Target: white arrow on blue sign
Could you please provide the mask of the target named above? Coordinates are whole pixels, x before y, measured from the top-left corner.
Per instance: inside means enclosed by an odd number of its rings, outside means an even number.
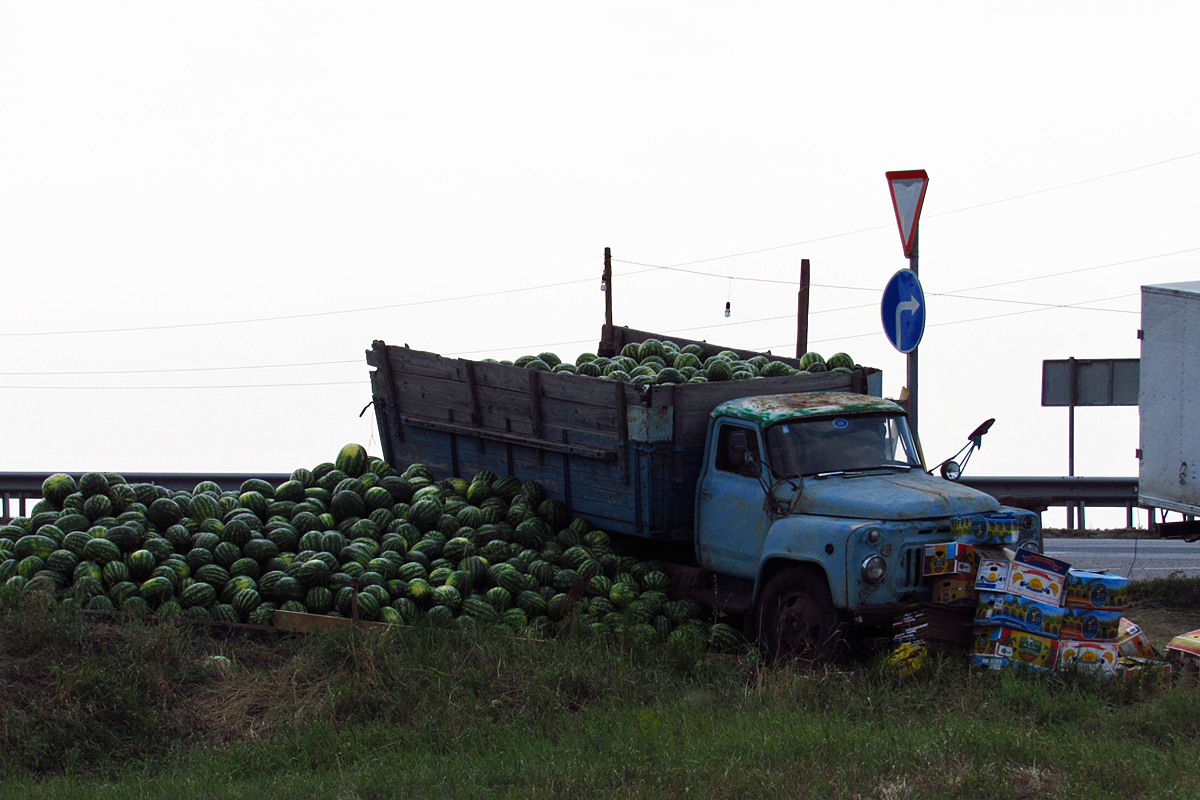
[[[909,269],[902,269],[895,273],[885,287],[881,304],[881,318],[885,334],[896,349],[903,353],[908,353],[916,349],[922,337],[925,324],[925,297],[917,274]]]

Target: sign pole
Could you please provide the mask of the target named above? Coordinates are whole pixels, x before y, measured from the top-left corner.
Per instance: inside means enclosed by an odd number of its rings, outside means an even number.
[[[908,414],[914,436],[919,438],[918,415],[918,347],[914,347],[907,355],[907,383],[909,388],[908,405]],[[909,260],[910,268],[914,274],[918,274],[918,249],[919,227],[917,221],[914,221],[913,242]]]
[[[905,171],[890,171],[886,173],[897,223],[901,237],[904,254],[908,257],[912,281],[919,287],[918,268],[918,249],[917,245],[919,220],[928,183],[928,175],[925,170],[909,170]],[[898,342],[893,342],[901,351],[907,354],[907,386],[908,390],[907,409],[910,425],[919,445],[918,409],[918,359],[917,346],[920,340],[920,332],[909,346],[903,346]],[[912,305],[916,299],[899,304],[895,309],[897,329],[900,325],[900,313],[906,310],[921,314],[921,330],[923,331],[924,310],[918,305]],[[897,339],[901,338],[898,331]]]

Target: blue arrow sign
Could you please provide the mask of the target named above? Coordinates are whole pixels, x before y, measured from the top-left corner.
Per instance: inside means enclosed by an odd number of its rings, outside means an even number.
[[[925,299],[921,285],[916,273],[909,269],[901,269],[893,275],[884,290],[881,305],[881,318],[885,334],[896,349],[903,353],[908,353],[916,349],[922,337],[925,324]]]

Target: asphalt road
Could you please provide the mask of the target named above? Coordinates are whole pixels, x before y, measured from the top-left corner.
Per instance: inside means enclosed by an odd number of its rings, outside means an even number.
[[[1105,571],[1137,580],[1174,576],[1187,577],[1200,576],[1200,542],[1190,543],[1179,540],[1149,539],[1142,540],[1125,539],[1047,538],[1044,543],[1046,555],[1067,562],[1074,568],[1095,571]]]

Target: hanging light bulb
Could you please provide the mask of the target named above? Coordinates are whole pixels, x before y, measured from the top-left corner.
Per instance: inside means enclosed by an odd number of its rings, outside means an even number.
[[[603,275],[600,284],[600,289],[602,292],[606,292],[608,288],[607,278]]]
[[[731,314],[730,302],[726,301],[724,315],[727,319]]]

